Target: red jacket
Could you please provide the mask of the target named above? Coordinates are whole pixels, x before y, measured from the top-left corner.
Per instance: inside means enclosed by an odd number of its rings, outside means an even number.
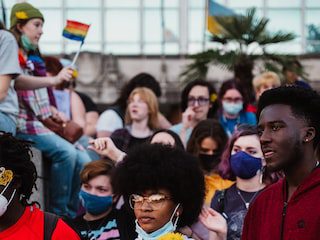
[[[34,205],[35,206],[28,206],[19,220],[13,225],[4,231],[0,231],[0,240],[42,240],[44,237],[44,213]],[[55,229],[52,236],[52,240],[80,240],[80,237],[65,223],[59,218]]]
[[[283,179],[269,187],[259,195],[255,201],[250,207],[245,219],[242,236],[242,240],[320,240],[320,168],[318,167],[304,180],[293,194],[288,203],[286,203],[286,181]]]

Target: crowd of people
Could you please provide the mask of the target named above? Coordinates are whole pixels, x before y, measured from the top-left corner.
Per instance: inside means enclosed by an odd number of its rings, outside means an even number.
[[[160,112],[158,99],[161,95],[160,85],[154,77],[146,73],[140,73],[125,84],[118,99],[100,115],[94,102],[85,94],[75,90],[75,72],[66,59],[42,56],[39,49],[39,41],[45,19],[41,11],[28,3],[16,3],[11,10],[9,31],[1,24],[0,39],[0,239],[68,239],[179,240],[187,239],[204,240],[308,239],[315,240],[320,236],[320,208],[317,202],[320,195],[319,143],[320,139],[320,95],[287,67],[282,70],[288,81],[282,84],[278,75],[273,72],[265,72],[255,77],[252,82],[256,98],[253,102],[247,95],[247,91],[237,79],[228,80],[222,83],[218,92],[210,82],[199,79],[189,82],[181,92],[181,122],[174,125]],[[32,160],[32,147],[39,149],[50,167],[48,205],[45,210],[36,202],[29,201],[36,188],[37,171]],[[81,135],[72,141],[49,125],[49,121],[60,121],[62,127],[70,121],[81,129]],[[301,67],[299,61],[294,61],[292,67]]]

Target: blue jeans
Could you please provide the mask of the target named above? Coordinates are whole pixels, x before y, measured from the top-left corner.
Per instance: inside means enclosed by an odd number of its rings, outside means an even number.
[[[49,201],[49,211],[61,216],[65,216],[74,217],[79,203],[79,199],[78,195],[80,188],[80,178],[79,174],[85,164],[91,161],[90,158],[85,151],[81,151],[77,149],[70,143],[56,134],[51,133],[49,134],[33,135],[18,133],[16,137],[34,142],[34,146],[42,152],[51,162],[49,188],[50,192]]]
[[[16,125],[14,121],[6,114],[0,111],[0,131],[9,132],[13,134],[15,137],[16,133]]]

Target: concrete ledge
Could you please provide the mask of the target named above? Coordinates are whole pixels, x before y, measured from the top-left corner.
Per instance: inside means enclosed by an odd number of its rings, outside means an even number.
[[[36,183],[38,189],[37,191],[34,187],[33,192],[33,193],[30,198],[30,201],[36,201],[40,204],[41,208],[41,209],[45,210],[45,202],[46,204],[45,197],[45,182],[47,181],[47,177],[45,175],[45,165],[43,159],[43,157],[41,151],[35,148],[32,148],[33,157],[32,158],[33,163],[35,164],[38,176]]]

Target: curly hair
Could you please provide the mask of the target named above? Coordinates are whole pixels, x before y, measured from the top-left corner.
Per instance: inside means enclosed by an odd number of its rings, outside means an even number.
[[[32,189],[36,186],[35,182],[37,178],[37,174],[35,165],[31,160],[32,153],[30,148],[31,146],[31,142],[20,140],[12,136],[12,134],[0,131],[0,166],[7,168],[13,171],[14,176],[19,178],[21,181],[21,187],[17,190],[21,197],[20,199],[21,203],[25,206],[31,205],[35,202],[27,203],[32,193]]]
[[[115,183],[115,192],[122,194],[127,201],[130,195],[134,193],[141,194],[149,190],[157,190],[164,189],[168,191],[176,204],[180,203],[183,209],[182,215],[178,224],[181,227],[191,224],[196,221],[202,207],[205,193],[204,177],[202,172],[198,165],[197,159],[191,155],[180,149],[160,144],[143,144],[132,149],[121,163],[119,163],[116,169],[114,181]]]
[[[200,86],[207,87],[209,94],[210,102],[212,106],[211,107],[209,110],[207,117],[209,118],[213,118],[215,116],[218,106],[217,99],[216,101],[217,96],[216,95],[216,91],[213,85],[210,83],[206,81],[202,80],[198,79],[200,80],[195,80],[191,82],[188,83],[184,88],[181,94],[181,100],[180,105],[182,113],[183,112],[187,109],[188,105],[188,98],[189,94],[193,87],[198,86]]]
[[[305,121],[309,126],[314,127],[316,131],[316,135],[313,144],[314,148],[316,148],[320,141],[320,95],[315,91],[296,86],[281,86],[281,87],[265,91],[261,96],[259,100],[257,114],[258,119],[262,111],[262,110],[268,106],[276,104],[282,104],[290,106],[292,112],[296,117],[301,119]]]

